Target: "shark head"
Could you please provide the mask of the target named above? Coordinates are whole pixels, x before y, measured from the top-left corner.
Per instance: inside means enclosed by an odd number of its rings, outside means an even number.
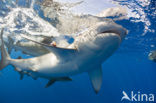
[[[128,33],[128,31],[120,25],[117,24],[113,22],[105,23],[107,22],[103,23],[99,23],[98,26],[97,24],[95,30],[97,33],[98,34],[102,34],[102,32],[104,36],[105,34],[106,33],[112,33],[117,34],[120,38],[122,41]]]
[[[83,51],[87,51],[88,52],[87,54],[92,51],[99,51],[102,52],[107,50],[114,51],[116,49],[117,49],[120,44],[123,39],[124,41],[124,39],[127,34],[128,33],[126,29],[119,25],[111,21],[107,21],[109,22],[102,22],[98,23],[95,25],[91,27],[81,35],[75,39],[74,45],[77,45],[78,49]],[[96,52],[97,55],[98,52]],[[112,50],[113,48],[114,50]]]

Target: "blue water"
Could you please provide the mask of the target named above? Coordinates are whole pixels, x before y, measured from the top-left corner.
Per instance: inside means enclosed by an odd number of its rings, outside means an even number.
[[[139,90],[142,93],[150,94],[151,93],[156,95],[156,63],[148,59],[148,53],[152,50],[156,50],[156,33],[148,31],[147,30],[146,35],[142,36],[144,29],[142,22],[134,23],[128,20],[116,21],[129,30],[128,39],[123,41],[120,47],[108,60],[104,62],[102,66],[103,70],[103,84],[101,89],[99,93],[95,94],[88,76],[87,73],[80,74],[72,77],[73,81],[71,82],[57,82],[52,86],[48,88],[43,88],[48,81],[43,79],[34,80],[30,77],[24,76],[26,77],[22,80],[19,79],[20,77],[18,73],[14,71],[13,67],[9,66],[2,71],[0,75],[0,103],[131,103],[128,101],[121,101],[122,96],[122,91],[125,91],[128,95],[133,90],[136,94]],[[150,10],[149,8],[156,8],[156,1],[152,0],[147,11],[144,7],[144,11],[151,23],[150,29],[156,30],[156,16],[151,14],[155,13],[155,9]],[[11,55],[15,58],[22,53],[13,51]],[[129,1],[124,2],[120,2],[122,6]],[[151,47],[151,45],[155,45],[155,47]],[[26,55],[21,55],[26,58]],[[128,2],[131,3],[132,0]],[[140,4],[135,4],[138,5]]]

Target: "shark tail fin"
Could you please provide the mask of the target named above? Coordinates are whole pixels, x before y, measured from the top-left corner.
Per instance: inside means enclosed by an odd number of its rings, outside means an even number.
[[[1,57],[0,66],[0,70],[1,70],[7,66],[8,64],[9,66],[9,60],[11,59],[7,51],[4,46],[3,36],[3,32],[4,28],[3,30],[2,28],[0,36],[1,40]]]

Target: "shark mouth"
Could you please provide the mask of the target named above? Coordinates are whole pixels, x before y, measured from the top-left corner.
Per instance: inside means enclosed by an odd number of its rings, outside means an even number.
[[[118,35],[119,37],[120,35],[121,34],[117,31],[113,30],[106,30],[108,31],[104,31],[100,33],[114,33]]]
[[[108,30],[98,33],[101,34],[110,33],[115,35],[119,37],[120,41],[120,43],[122,39],[120,34],[119,31],[113,30]]]

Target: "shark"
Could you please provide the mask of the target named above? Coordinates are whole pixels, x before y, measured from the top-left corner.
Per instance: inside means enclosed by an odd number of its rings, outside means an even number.
[[[18,42],[14,43],[11,37],[9,36],[8,35],[9,42],[5,42],[5,43],[8,48],[9,54],[10,54],[12,49],[15,49],[17,51],[22,51],[23,54],[29,55],[34,57],[43,55],[49,53],[49,52],[46,48],[35,43],[30,41],[16,41]],[[34,40],[39,40],[37,41],[42,42],[46,44],[49,44],[53,42],[53,40],[51,38],[53,37],[45,36],[39,35],[41,36],[31,36],[31,38],[37,38]],[[43,39],[38,39],[41,38]]]
[[[49,50],[48,50],[42,46],[33,42],[30,41],[18,40],[16,43],[13,39],[14,36],[11,37],[10,35],[7,36],[8,40],[6,41],[4,41],[6,46],[8,49],[9,54],[11,54],[12,50],[14,49],[16,51],[20,51],[24,54],[35,57],[35,56],[39,56],[44,54],[49,53]],[[34,36],[30,35],[26,35],[34,39],[39,42],[46,43],[44,44],[49,44],[54,45],[52,44],[53,42],[56,43],[54,39],[55,38],[57,38],[52,36],[36,35]],[[58,46],[58,43],[57,44]]]
[[[76,37],[74,42],[70,45],[69,46],[64,48],[47,44],[40,42],[38,42],[29,38],[24,36],[24,38],[30,41],[40,45],[49,50],[50,52],[43,55],[26,59],[15,59],[11,58],[6,49],[4,46],[5,46],[3,39],[3,31],[4,29],[1,30],[1,54],[0,71],[8,65],[13,65],[15,68],[15,70],[19,71],[24,74],[26,74],[34,78],[38,78],[38,77],[47,79],[49,80],[45,87],[47,87],[51,86],[53,84],[57,81],[72,81],[71,76],[87,72],[91,81],[92,87],[94,88],[95,94],[99,92],[102,85],[102,68],[101,64],[111,56],[119,47],[122,41],[123,41],[125,37],[128,33],[127,29],[126,29],[120,25],[115,23],[116,22],[100,22],[93,26],[88,29],[80,35]]]
[[[8,49],[9,54],[11,54],[12,50],[14,49],[16,51],[20,51],[24,54],[35,57],[38,56],[40,56],[46,54],[50,52],[48,49],[44,47],[39,44],[35,43],[31,41],[27,41],[23,39],[21,40],[19,40],[15,42],[15,40],[13,40],[13,37],[15,36],[12,36],[8,35],[7,38],[9,40],[5,41],[4,41],[6,46]],[[68,41],[66,40],[64,36],[58,37],[51,36],[37,35],[30,35],[20,34],[23,35],[28,36],[32,38],[33,38],[33,40],[46,44],[56,46],[56,45],[60,47],[68,47],[69,45]]]

